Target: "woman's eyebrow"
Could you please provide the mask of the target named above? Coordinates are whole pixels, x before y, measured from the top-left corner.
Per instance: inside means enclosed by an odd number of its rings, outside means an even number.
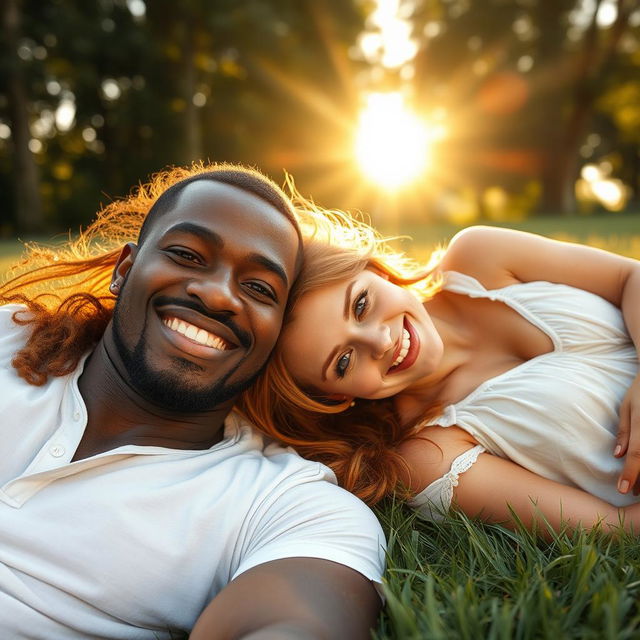
[[[327,372],[330,365],[338,351],[339,347],[337,345],[331,352],[323,365],[321,373],[321,379],[326,382],[327,379]]]
[[[350,307],[351,292],[355,284],[355,281],[352,281],[348,286],[345,293],[345,297],[343,315],[345,321],[348,320]]]
[[[343,313],[343,318],[347,321],[349,317],[350,307],[351,293],[356,281],[352,281],[348,286],[345,292],[345,297]],[[327,379],[327,371],[340,346],[336,346],[331,352],[323,365],[321,373],[321,379],[326,382]]]

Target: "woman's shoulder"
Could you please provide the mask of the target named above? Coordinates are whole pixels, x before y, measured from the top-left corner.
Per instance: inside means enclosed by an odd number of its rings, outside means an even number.
[[[397,450],[407,466],[406,473],[402,478],[402,482],[413,494],[417,494],[433,482],[447,473],[451,468],[452,462],[464,452],[478,444],[469,433],[454,425],[446,428],[434,425],[421,428],[415,435],[401,443]]]
[[[512,259],[513,250],[528,234],[516,230],[478,225],[463,229],[454,236],[448,246],[440,265],[441,271],[453,271],[465,274],[473,277],[487,289],[497,289],[519,282],[506,266]]]

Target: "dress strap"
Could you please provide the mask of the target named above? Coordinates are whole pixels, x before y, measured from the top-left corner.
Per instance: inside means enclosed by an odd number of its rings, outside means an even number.
[[[475,277],[463,273],[450,270],[443,272],[443,289],[445,290],[468,295],[471,297],[488,297],[488,291]]]
[[[450,470],[440,478],[430,484],[418,494],[408,501],[409,506],[417,510],[420,518],[432,521],[441,521],[450,508],[453,497],[453,489],[458,486],[459,476],[470,468],[477,460],[479,454],[485,452],[485,448],[481,445],[477,445],[464,452],[453,460]]]

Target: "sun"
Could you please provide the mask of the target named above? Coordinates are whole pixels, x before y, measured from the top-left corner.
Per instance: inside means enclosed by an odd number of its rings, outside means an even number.
[[[430,162],[430,149],[432,140],[441,132],[429,128],[427,124],[406,107],[402,94],[395,92],[388,93],[373,93],[367,96],[366,104],[361,113],[355,137],[355,155],[359,166],[365,177],[385,190],[395,190],[405,186],[423,175]]]

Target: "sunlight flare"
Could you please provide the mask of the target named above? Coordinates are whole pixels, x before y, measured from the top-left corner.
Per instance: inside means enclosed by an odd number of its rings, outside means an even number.
[[[402,95],[396,91],[392,93],[374,93],[369,95],[365,106],[361,113],[355,139],[355,154],[360,169],[367,178],[385,189],[394,190],[406,185],[423,174],[429,164],[431,142],[444,134],[442,127],[428,127],[426,122],[407,109]]]

